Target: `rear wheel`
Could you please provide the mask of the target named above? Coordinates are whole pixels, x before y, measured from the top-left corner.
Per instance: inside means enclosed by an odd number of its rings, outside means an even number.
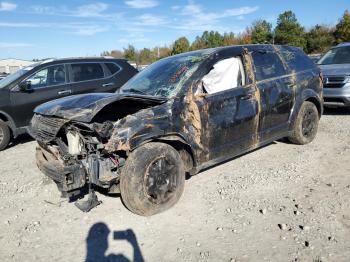
[[[317,133],[318,128],[319,118],[318,111],[315,105],[311,102],[305,101],[302,105],[299,112],[292,131],[292,135],[288,139],[293,143],[302,145],[309,143],[314,140]]]
[[[172,146],[162,143],[149,143],[140,147],[130,154],[122,171],[120,182],[120,188],[123,201],[127,208],[138,215],[149,216],[166,210],[173,206],[180,198],[184,190],[185,178],[185,169],[181,158],[178,152]]]
[[[10,130],[7,124],[1,120],[0,121],[0,151],[4,150],[8,145],[10,141],[11,135]]]

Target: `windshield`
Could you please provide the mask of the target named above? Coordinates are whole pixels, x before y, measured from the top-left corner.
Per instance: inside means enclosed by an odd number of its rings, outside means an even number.
[[[334,48],[328,51],[318,62],[318,64],[322,65],[335,64],[349,64],[350,62],[350,46],[343,46],[345,47],[340,47]]]
[[[33,66],[29,66],[19,70],[14,73],[11,74],[4,78],[5,79],[0,80],[0,88],[4,88],[6,86],[19,78],[27,72],[32,69],[33,69]]]
[[[177,95],[183,85],[193,74],[197,69],[201,62],[209,56],[210,52],[208,49],[204,51],[194,52],[177,56],[166,58],[154,63],[139,73],[125,84],[119,91],[121,93],[133,93],[170,98]]]

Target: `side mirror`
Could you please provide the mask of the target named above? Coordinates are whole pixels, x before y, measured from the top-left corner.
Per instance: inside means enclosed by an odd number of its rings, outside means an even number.
[[[32,90],[31,89],[31,81],[24,81],[20,83],[19,86],[20,91],[24,92]]]

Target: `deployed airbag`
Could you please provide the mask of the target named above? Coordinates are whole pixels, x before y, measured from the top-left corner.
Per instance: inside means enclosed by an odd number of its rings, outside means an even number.
[[[210,94],[234,88],[239,86],[243,86],[245,84],[244,79],[245,79],[243,65],[241,59],[237,57],[226,59],[220,61],[215,64],[213,69],[202,79],[204,88],[207,93]]]

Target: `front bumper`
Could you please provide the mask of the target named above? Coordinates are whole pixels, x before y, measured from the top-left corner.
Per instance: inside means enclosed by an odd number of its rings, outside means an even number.
[[[325,106],[334,107],[350,107],[350,83],[346,83],[343,87],[339,88],[324,88],[324,104]]]
[[[40,147],[36,147],[36,159],[38,168],[47,176],[53,180],[57,184],[58,188],[62,193],[62,196],[70,198],[80,195],[85,190],[86,182],[86,173],[82,165],[77,163],[72,165],[63,165],[60,161],[55,158],[53,154],[44,149]]]

